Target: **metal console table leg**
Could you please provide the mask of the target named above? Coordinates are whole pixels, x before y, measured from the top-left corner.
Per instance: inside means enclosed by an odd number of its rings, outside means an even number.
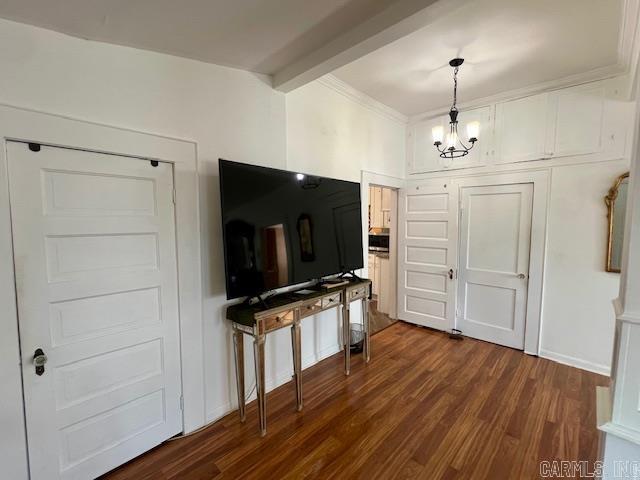
[[[244,360],[244,352],[243,333],[235,327],[233,329],[233,335],[234,353],[236,376],[238,403],[239,414],[241,422],[245,422],[246,418],[245,409],[245,383]]]
[[[265,352],[264,348],[265,340],[265,335],[259,335],[254,338],[254,356],[257,394],[258,412],[261,436],[266,435],[266,403],[265,380]]]
[[[294,372],[294,378],[296,390],[296,407],[297,411],[301,411],[303,407],[302,390],[302,378],[301,355],[301,329],[299,321],[295,321],[291,328],[292,344],[292,352]]]
[[[344,367],[345,375],[350,375],[350,347],[351,343],[350,334],[350,308],[348,299],[346,293],[343,302],[343,332],[344,354]]]

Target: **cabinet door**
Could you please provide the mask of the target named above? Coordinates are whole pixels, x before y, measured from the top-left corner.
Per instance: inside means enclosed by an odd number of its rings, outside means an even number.
[[[602,81],[592,84],[560,90],[552,93],[551,98],[552,109],[555,114],[555,131],[550,140],[550,149],[554,157],[578,155],[602,152],[602,140],[604,101],[604,87]]]
[[[391,196],[392,190],[388,188],[381,188],[381,192],[382,200],[381,199],[382,206],[382,210],[385,211],[389,211],[391,208]]]
[[[383,228],[382,202],[382,187],[373,187],[374,192],[375,204],[375,208],[373,214],[374,221],[372,225],[378,228]]]
[[[443,169],[442,161],[436,148],[433,144],[432,128],[436,126],[441,126],[445,131],[448,127],[448,117],[443,116],[435,118],[429,119],[415,124],[409,128],[409,140],[407,145],[409,158],[408,173],[412,174],[438,171]]]
[[[381,202],[381,191],[380,187],[371,186],[369,190],[370,200],[369,198],[370,206],[370,228],[378,228],[382,227]]]
[[[374,255],[373,268],[373,274],[371,279],[372,281],[372,293],[375,295],[379,295],[380,273],[379,261],[378,257]]]
[[[391,281],[390,262],[388,258],[383,258],[379,257],[379,276],[380,280],[379,284],[378,303],[377,309],[382,313],[389,315],[391,294]]]
[[[496,109],[495,150],[495,163],[510,163],[540,159],[552,156],[549,152],[545,151],[549,115],[548,111],[549,101],[547,93],[497,104]]]

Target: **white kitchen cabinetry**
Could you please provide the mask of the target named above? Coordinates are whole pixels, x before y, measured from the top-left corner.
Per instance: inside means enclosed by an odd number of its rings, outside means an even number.
[[[385,228],[391,228],[391,214],[392,194],[392,190],[387,188],[381,188],[381,199],[382,227]]]
[[[390,305],[392,293],[390,261],[388,257],[380,256],[376,256],[377,264],[378,264],[377,271],[379,276],[378,283],[378,303],[377,307],[378,311],[385,314],[389,314],[390,310]]]
[[[372,281],[372,292],[375,296],[379,295],[380,275],[380,268],[378,258],[375,254],[369,254],[368,256],[369,266],[369,277]]]
[[[511,163],[539,159],[551,156],[550,152],[546,150],[549,120],[554,118],[549,114],[549,98],[547,94],[542,94],[496,104],[495,145],[494,153],[495,163]]]
[[[369,202],[370,208],[370,228],[383,228],[382,199],[382,187],[370,187],[369,194],[370,192],[370,198]]]

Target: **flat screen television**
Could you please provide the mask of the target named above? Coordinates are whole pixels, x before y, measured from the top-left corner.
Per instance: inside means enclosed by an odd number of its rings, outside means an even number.
[[[360,184],[352,182],[234,162],[220,159],[219,168],[227,298],[252,297],[271,290],[336,274],[349,272],[363,267],[363,253]]]

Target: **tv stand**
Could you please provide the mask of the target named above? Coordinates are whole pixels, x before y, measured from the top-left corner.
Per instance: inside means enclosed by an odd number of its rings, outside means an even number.
[[[319,286],[303,288],[304,292],[288,292],[269,297],[269,304],[259,297],[260,301],[250,304],[250,298],[241,303],[228,306],[226,312],[227,319],[232,322],[235,366],[240,419],[245,422],[244,335],[253,337],[254,358],[259,422],[261,435],[266,435],[265,339],[267,334],[285,327],[291,327],[292,344],[297,411],[303,410],[302,391],[301,320],[320,312],[332,309],[342,309],[341,347],[344,355],[344,374],[350,375],[350,303],[361,300],[364,326],[364,359],[367,364],[370,359],[370,333],[368,311],[369,301],[371,297],[371,280],[361,279],[352,274],[348,281],[329,289]]]

